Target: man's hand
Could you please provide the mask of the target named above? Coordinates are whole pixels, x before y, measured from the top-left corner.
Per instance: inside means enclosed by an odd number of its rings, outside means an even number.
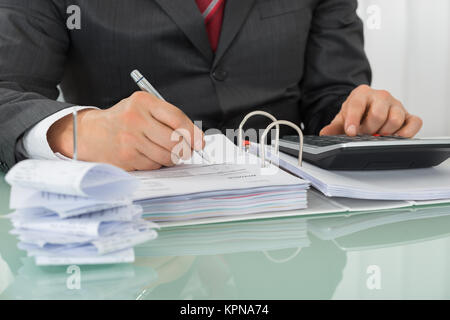
[[[366,85],[362,85],[355,89],[343,104],[341,110],[332,122],[321,130],[320,135],[338,135],[345,134],[352,136],[364,134],[369,135],[378,134],[386,136],[389,135],[396,135],[409,138],[414,136],[418,133],[422,126],[422,120],[418,117],[408,113],[400,101],[396,100],[390,93],[386,91],[373,89]]]
[[[192,150],[201,150],[204,145],[203,134],[181,110],[172,105],[144,92],[136,92],[130,97],[123,100],[111,108],[106,110],[85,109],[79,112],[78,121],[78,150],[79,160],[108,163],[129,171],[158,169],[164,166],[172,166],[182,159],[190,159]],[[73,131],[72,116],[70,115],[58,120],[49,130],[47,136],[50,146],[54,152],[58,152],[68,157],[73,157]]]

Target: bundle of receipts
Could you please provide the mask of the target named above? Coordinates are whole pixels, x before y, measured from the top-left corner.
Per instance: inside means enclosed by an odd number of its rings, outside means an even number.
[[[134,247],[157,237],[157,225],[142,219],[142,208],[132,203],[132,195],[141,183],[135,178],[118,168],[108,165],[75,161],[27,160],[17,164],[6,176],[6,180],[11,186],[10,208],[16,210],[9,216],[13,225],[12,233],[19,238],[19,248],[27,251],[28,256],[34,257],[37,265],[103,264],[135,262]]]

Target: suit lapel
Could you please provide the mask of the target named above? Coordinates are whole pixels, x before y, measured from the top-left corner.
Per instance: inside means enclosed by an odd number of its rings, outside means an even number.
[[[220,60],[226,52],[241,28],[254,4],[255,0],[226,0],[226,4],[221,34],[219,43],[214,60],[213,67],[216,67]],[[188,2],[190,0],[184,0]]]
[[[214,57],[208,38],[203,18],[194,0],[155,0],[162,8],[174,21],[190,40],[194,45],[208,60],[212,62]]]

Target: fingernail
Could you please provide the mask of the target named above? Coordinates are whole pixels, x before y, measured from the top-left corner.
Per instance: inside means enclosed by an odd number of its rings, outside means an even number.
[[[171,159],[174,164],[178,164],[180,161],[181,160],[179,156],[175,154],[172,154],[171,157]]]
[[[349,125],[351,126],[348,126],[346,131],[347,133],[347,135],[349,135],[353,136],[357,134],[356,127],[353,125]]]

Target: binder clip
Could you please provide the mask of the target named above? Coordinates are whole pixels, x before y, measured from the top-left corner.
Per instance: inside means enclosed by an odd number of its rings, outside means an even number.
[[[279,129],[279,125],[286,125],[296,130],[299,136],[300,143],[298,159],[298,166],[301,167],[302,165],[303,143],[304,139],[303,134],[300,127],[289,121],[283,120],[275,121],[268,126],[263,133],[260,142],[260,157],[262,161],[262,166],[266,168],[266,161],[265,163],[266,153],[266,144],[267,136],[270,130],[276,125]],[[279,146],[278,139],[275,148],[275,154],[279,154]]]
[[[77,125],[77,110],[78,109],[74,108],[72,113],[73,115],[73,161],[77,161],[78,157],[78,149],[77,134],[78,130]]]
[[[238,132],[238,146],[241,151],[243,150],[247,150],[250,146],[250,144],[245,144],[243,140],[243,128],[246,122],[252,117],[256,115],[259,115],[264,116],[270,119],[274,122],[278,121],[277,120],[274,116],[267,112],[263,111],[255,111],[246,115],[242,121],[239,127]],[[279,134],[279,125],[277,125],[276,128],[275,149],[276,150],[278,150]]]
[[[242,147],[243,147],[246,152],[248,152],[250,148],[251,142],[248,140],[244,140],[243,143]]]

